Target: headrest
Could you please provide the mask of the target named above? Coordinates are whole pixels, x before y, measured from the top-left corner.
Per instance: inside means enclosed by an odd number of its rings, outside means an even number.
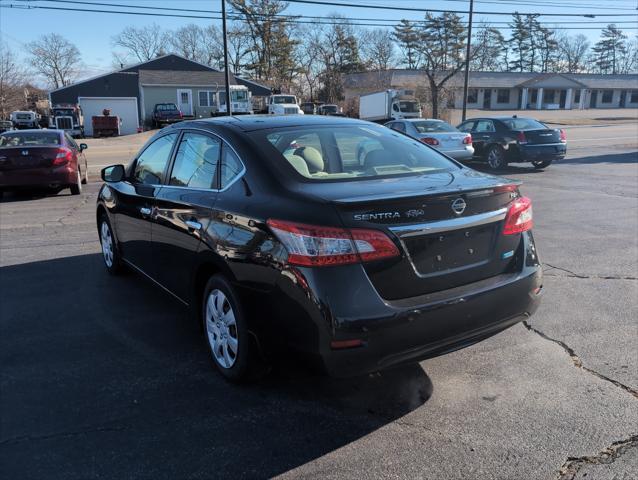
[[[298,148],[294,151],[294,154],[303,158],[306,162],[310,173],[316,173],[324,170],[324,162],[321,153],[315,148],[306,146]]]
[[[377,150],[372,150],[366,154],[364,161],[364,168],[372,168],[384,165],[390,165],[399,163],[398,159],[391,157],[389,158],[387,151],[380,149],[375,149]]]
[[[306,161],[302,157],[295,155],[287,155],[286,158],[293,167],[302,175],[306,177],[310,177],[310,173]]]

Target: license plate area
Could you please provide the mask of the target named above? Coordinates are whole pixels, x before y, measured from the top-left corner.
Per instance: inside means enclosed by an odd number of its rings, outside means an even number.
[[[484,264],[488,262],[492,256],[496,228],[501,223],[492,223],[475,227],[465,228],[419,236],[412,236],[401,239],[404,245],[416,272],[421,276],[437,275]]]

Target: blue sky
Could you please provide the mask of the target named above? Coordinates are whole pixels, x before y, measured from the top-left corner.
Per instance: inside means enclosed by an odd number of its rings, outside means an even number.
[[[203,26],[212,20],[153,17],[31,9],[5,8],[11,5],[34,5],[75,8],[106,8],[101,6],[77,5],[39,0],[0,0],[0,36],[18,55],[23,56],[23,45],[43,33],[56,32],[62,34],[80,49],[86,69],[85,76],[95,75],[111,70],[112,52],[111,36],[128,25],[140,26],[155,23],[165,29],[175,29],[192,22]],[[568,34],[583,33],[593,42],[598,39],[600,30],[575,30],[574,27],[601,27],[606,23],[616,23],[628,33],[636,34],[638,22],[638,0],[475,0],[475,11],[565,13],[581,14],[585,13],[602,14],[630,13],[633,17],[599,17],[592,19],[573,17],[545,17],[540,19],[549,25],[562,28],[569,27]],[[336,12],[347,17],[378,19],[384,23],[406,18],[412,20],[419,19],[423,16],[416,12],[407,12],[291,3],[286,13],[321,16]],[[332,0],[336,2],[389,6],[414,7],[453,10],[465,10],[469,2],[460,0]],[[159,7],[220,10],[220,0],[83,0],[88,1]],[[508,35],[506,23],[511,18],[507,16],[477,14],[474,20],[487,21],[504,30],[504,35]],[[564,23],[588,21],[590,25],[579,25]],[[627,8],[627,10],[615,10],[615,8]],[[123,6],[112,8],[122,10]]]

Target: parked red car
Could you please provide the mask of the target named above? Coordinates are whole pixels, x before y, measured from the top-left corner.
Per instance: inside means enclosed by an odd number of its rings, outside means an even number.
[[[87,181],[87,174],[88,168],[86,158],[83,152],[89,147],[83,143],[78,145],[73,138],[62,130],[21,130],[19,131],[8,131],[0,134],[0,196],[7,190],[45,188],[57,193],[64,188],[70,188],[72,194],[77,195],[81,193],[82,187]]]

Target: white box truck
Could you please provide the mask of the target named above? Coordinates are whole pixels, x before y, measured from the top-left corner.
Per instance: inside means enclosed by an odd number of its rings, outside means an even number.
[[[367,94],[360,96],[359,111],[359,119],[381,123],[392,120],[407,118],[421,118],[421,107],[419,101],[415,98],[413,90],[396,90],[391,89],[383,91]]]

